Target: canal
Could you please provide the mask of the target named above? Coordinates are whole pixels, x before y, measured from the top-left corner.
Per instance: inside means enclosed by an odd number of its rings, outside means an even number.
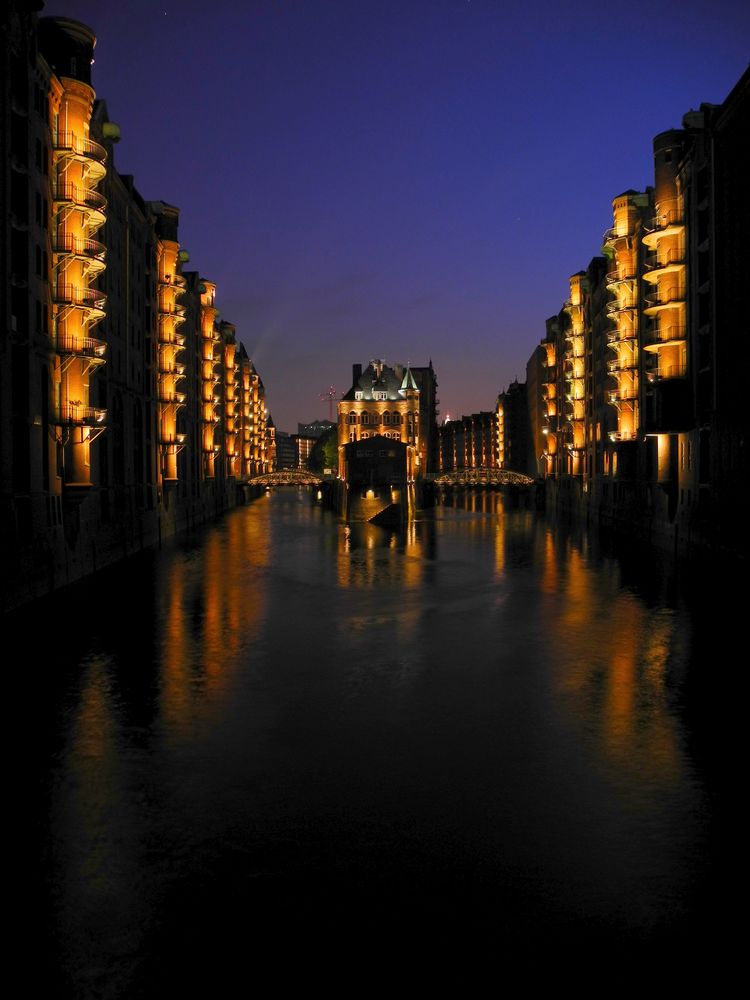
[[[29,893],[40,963],[56,997],[177,996],[188,983],[214,983],[213,996],[235,995],[217,985],[229,971],[257,984],[262,970],[273,971],[279,987],[296,974],[322,983],[358,962],[357,983],[365,983],[397,961],[441,976],[486,962],[613,956],[623,962],[681,953],[715,926],[722,874],[718,832],[723,810],[719,672],[740,622],[719,577],[700,567],[678,567],[627,545],[620,551],[525,510],[506,509],[500,493],[459,493],[398,533],[365,525],[349,530],[303,492],[279,492],[229,514],[192,541],[142,555],[7,621],[33,655],[17,669],[20,705],[32,734],[27,787],[31,788]]]

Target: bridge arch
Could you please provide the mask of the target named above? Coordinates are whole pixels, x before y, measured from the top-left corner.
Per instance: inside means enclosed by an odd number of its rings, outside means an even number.
[[[308,470],[281,470],[277,472],[263,474],[248,480],[249,485],[270,486],[296,485],[301,486],[315,486],[319,485],[323,482],[322,478],[313,473]]]
[[[529,486],[535,481],[528,475],[511,470],[487,468],[470,469],[458,470],[434,475],[430,477],[437,486],[461,485],[504,485]]]

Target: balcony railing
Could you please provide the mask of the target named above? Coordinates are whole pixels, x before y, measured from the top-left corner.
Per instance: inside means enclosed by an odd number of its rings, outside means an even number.
[[[633,302],[624,303],[617,300],[614,300],[606,303],[606,313],[610,316],[635,309],[637,305]]]
[[[181,349],[184,348],[186,340],[185,335],[179,333],[173,330],[160,330],[159,345],[175,346]]]
[[[649,382],[652,383],[666,379],[677,378],[684,378],[687,374],[687,366],[686,362],[680,362],[673,364],[659,367],[648,372],[646,377]]]
[[[667,209],[657,213],[654,217],[649,220],[646,228],[648,232],[656,232],[684,224],[684,214],[682,209],[678,207]]]
[[[57,304],[77,307],[104,312],[106,307],[106,294],[97,289],[66,284],[57,284],[52,290],[52,300]]]
[[[635,280],[636,276],[634,273],[621,274],[619,269],[616,269],[607,273],[605,281],[607,285],[610,285],[627,282]]]
[[[53,133],[52,142],[52,148],[56,151],[64,152],[94,160],[100,164],[104,164],[107,158],[107,150],[96,141],[78,136],[68,131]]]
[[[648,331],[648,341],[665,343],[684,340],[686,336],[686,327],[682,325],[671,325],[664,328],[660,328]]]
[[[174,392],[172,393],[159,392],[158,398],[160,403],[167,405],[183,405],[187,398],[185,393]]]
[[[97,426],[106,422],[107,410],[75,403],[61,404],[53,413],[53,422],[60,426]]]
[[[658,290],[651,294],[646,296],[646,302],[648,308],[667,306],[671,304],[677,304],[684,301],[685,294],[684,289],[679,286],[672,286],[668,288]]]
[[[72,203],[79,207],[83,207],[103,213],[107,206],[107,199],[96,190],[69,183],[58,181],[53,190],[53,200],[57,202],[65,202]]]
[[[106,254],[106,248],[104,244],[96,240],[80,238],[69,234],[56,234],[52,236],[52,249],[55,253],[76,255],[103,262]]]
[[[631,402],[638,399],[638,389],[634,387],[632,388],[622,388],[617,391],[609,393],[609,402],[615,405],[620,402]]]
[[[647,255],[644,260],[644,268],[649,271],[668,267],[674,265],[680,265],[685,263],[685,255],[683,250],[674,248],[667,251],[655,252]]]
[[[618,232],[618,226],[613,226],[606,230],[603,236],[603,243],[611,243],[621,239],[629,239],[630,234],[626,232],[624,233]]]
[[[55,350],[62,355],[69,355],[82,356],[103,362],[106,354],[106,341],[89,337],[79,337],[58,333],[55,338]]]
[[[186,311],[185,307],[176,303],[167,303],[159,302],[159,313],[163,315],[180,317],[184,319]]]

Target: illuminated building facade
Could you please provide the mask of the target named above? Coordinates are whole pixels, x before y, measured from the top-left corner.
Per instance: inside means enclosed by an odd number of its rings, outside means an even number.
[[[91,68],[95,38],[89,27],[65,18],[38,18],[23,5],[11,5],[3,15],[1,169],[3,288],[3,334],[0,344],[0,533],[6,565],[1,604],[21,603],[217,513],[244,496],[244,482],[271,467],[263,386],[232,325],[221,321],[215,303],[216,285],[183,268],[189,258],[179,242],[179,210],[172,205],[143,199],[130,176],[117,173],[114,152],[121,133],[92,89]]]
[[[458,419],[444,421],[439,430],[439,471],[444,472],[481,468],[497,468],[497,435],[496,412],[482,411]]]
[[[300,434],[292,435],[295,444],[296,462],[297,469],[307,469],[311,453],[317,439],[316,437],[310,437]]]
[[[399,365],[390,368],[381,360],[375,359],[363,370],[360,364],[353,365],[353,385],[338,404],[339,450],[339,477],[346,480],[346,462],[345,445],[379,435],[391,440],[402,441],[406,446],[406,477],[412,483],[424,473],[424,454],[420,444],[420,391],[410,368]]]
[[[737,219],[745,203],[746,176],[742,173],[750,159],[750,73],[746,72],[722,105],[705,105],[684,115],[682,128],[665,131],[654,138],[654,185],[643,192],[628,190],[612,200],[612,225],[604,235],[603,254],[570,279],[570,298],[559,315],[548,320],[546,335],[529,362],[537,389],[528,402],[538,464],[556,501],[602,521],[636,531],[681,551],[698,544],[747,553],[747,526],[742,512],[748,478],[747,417],[738,365],[744,310],[739,297],[749,250]]]

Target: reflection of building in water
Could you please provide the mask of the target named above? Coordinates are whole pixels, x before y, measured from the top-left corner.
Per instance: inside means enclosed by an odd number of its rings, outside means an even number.
[[[395,593],[421,585],[435,556],[436,536],[434,521],[418,522],[412,519],[399,527],[391,529],[364,522],[344,526],[340,529],[338,547],[338,584],[345,588],[382,588]]]
[[[643,779],[645,791],[671,786],[680,765],[675,725],[669,705],[666,673],[670,653],[677,631],[673,615],[648,607],[621,587],[615,564],[608,580],[604,568],[592,571],[578,544],[540,525],[538,552],[542,587],[547,598],[545,605],[545,626],[541,640],[554,646],[556,699],[563,714],[577,727],[595,754],[602,752],[623,770],[635,770]]]
[[[397,523],[409,517],[409,483],[407,470],[408,454],[407,444],[376,433],[373,437],[349,443],[343,446],[346,499],[344,514],[347,521],[372,521]]]
[[[171,736],[190,735],[197,721],[215,715],[224,705],[245,644],[257,636],[267,611],[267,589],[263,586],[247,587],[248,574],[262,570],[268,565],[270,540],[267,519],[233,516],[226,521],[221,530],[207,535],[198,563],[176,555],[166,568],[162,585],[157,592],[161,601],[161,713]]]

